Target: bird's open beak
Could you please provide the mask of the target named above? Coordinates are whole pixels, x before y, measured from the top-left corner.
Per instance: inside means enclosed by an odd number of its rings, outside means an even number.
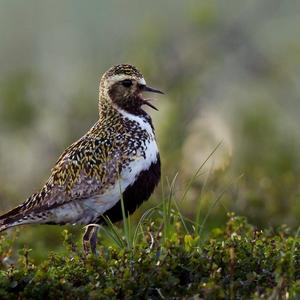
[[[157,89],[155,89],[151,87],[144,85],[142,91],[145,92],[149,92],[161,94],[165,94],[163,92]],[[148,106],[158,111],[158,110],[154,105],[150,103],[150,99],[144,99],[143,98],[144,102],[143,104]]]
[[[162,91],[155,89],[151,87],[145,85],[143,88],[143,91],[146,92],[151,92],[160,94],[164,94]]]

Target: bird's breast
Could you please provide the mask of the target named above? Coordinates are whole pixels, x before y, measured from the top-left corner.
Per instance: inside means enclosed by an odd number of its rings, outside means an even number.
[[[101,195],[95,197],[89,200],[90,204],[89,204],[98,214],[102,214],[114,206],[121,198],[125,190],[136,182],[142,172],[149,170],[151,166],[157,162],[159,158],[159,153],[153,129],[149,122],[142,117],[132,115],[124,111],[121,111],[125,124],[130,128],[127,132],[120,134],[116,133],[113,140],[115,140],[116,144],[118,145],[115,150],[114,160],[120,159],[120,164],[119,173],[114,183],[101,192]]]

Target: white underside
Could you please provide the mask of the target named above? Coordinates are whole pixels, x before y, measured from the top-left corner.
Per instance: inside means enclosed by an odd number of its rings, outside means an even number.
[[[141,128],[147,131],[150,137],[149,141],[146,143],[145,156],[144,158],[142,153],[137,152],[129,166],[123,169],[120,175],[120,178],[115,185],[100,195],[84,200],[73,201],[72,203],[67,206],[62,206],[56,209],[55,213],[56,221],[60,222],[75,223],[87,224],[93,222],[98,217],[114,206],[120,199],[122,194],[128,186],[134,183],[141,171],[149,169],[152,163],[156,163],[157,159],[158,149],[153,131],[149,123],[142,118],[128,113],[122,110],[118,109],[123,116],[140,124]],[[73,212],[77,210],[77,214]],[[74,207],[70,207],[71,204]]]

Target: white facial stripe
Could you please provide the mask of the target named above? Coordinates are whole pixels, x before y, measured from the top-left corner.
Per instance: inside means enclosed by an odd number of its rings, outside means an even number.
[[[126,79],[130,79],[131,77],[127,75],[123,74],[117,74],[119,75],[114,75],[110,77],[109,76],[109,80],[114,82],[121,81]]]
[[[144,78],[142,78],[138,80],[138,83],[142,85],[146,85],[146,82]]]
[[[116,82],[121,81],[127,79],[132,79],[136,80],[136,78],[125,74],[119,74],[117,75],[112,76],[108,79],[112,82]],[[140,78],[139,80],[138,78],[138,83],[142,85],[146,85],[146,82],[144,78]]]

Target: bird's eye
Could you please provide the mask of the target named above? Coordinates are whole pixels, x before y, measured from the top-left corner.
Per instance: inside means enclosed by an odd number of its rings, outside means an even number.
[[[125,87],[130,87],[132,84],[132,80],[127,79],[122,81],[122,85]]]

